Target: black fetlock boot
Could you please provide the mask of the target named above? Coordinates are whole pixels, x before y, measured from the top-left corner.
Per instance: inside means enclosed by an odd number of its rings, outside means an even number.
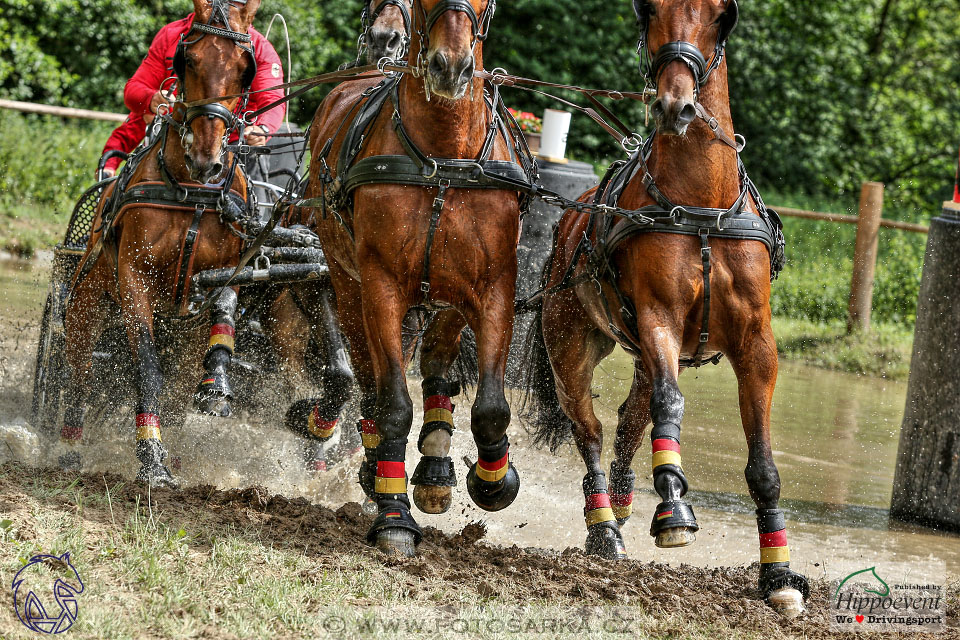
[[[410,513],[404,458],[407,440],[399,439],[382,440],[376,450],[377,462],[374,486],[378,508],[378,515],[368,533],[367,539],[370,544],[374,544],[387,555],[413,556],[422,538],[421,531]]]
[[[58,456],[58,467],[65,471],[79,472],[82,467],[82,459],[79,450],[83,432],[83,424],[84,410],[79,407],[69,407],[65,410],[64,421],[60,435],[60,442],[67,451]]]
[[[452,502],[452,487],[457,486],[453,460],[448,456],[426,455],[424,451],[427,438],[439,430],[447,433],[447,444],[436,448],[449,450],[449,440],[452,436],[454,427],[453,420],[454,405],[450,398],[460,393],[459,384],[449,382],[439,377],[433,377],[423,380],[422,387],[424,402],[424,421],[418,441],[418,450],[423,454],[410,481],[415,487],[413,494],[414,502],[421,511],[432,514],[446,513]]]
[[[137,438],[136,455],[141,464],[135,480],[154,488],[178,488],[179,484],[165,464],[167,452],[162,443],[158,416],[154,413],[140,412],[136,418]]]
[[[201,413],[221,417],[228,417],[233,414],[230,405],[233,395],[227,372],[234,349],[235,337],[234,315],[238,298],[232,289],[225,289],[213,305],[211,313],[213,323],[210,332],[209,347],[203,361],[206,374],[198,386],[194,398],[196,410]]]
[[[633,506],[633,497],[635,482],[635,475],[631,467],[622,465],[615,459],[611,462],[610,483],[610,498],[613,511],[619,527],[623,526],[631,518]]]
[[[585,545],[585,551],[589,554],[612,560],[620,560],[626,557],[625,545],[615,519],[614,513],[608,493],[605,474],[601,471],[586,474],[583,481],[583,489],[585,501],[584,513],[588,534]]]
[[[466,484],[470,496],[476,505],[487,511],[498,511],[510,506],[517,496],[520,486],[519,476],[514,467],[509,461],[509,439],[505,436],[495,445],[478,445],[479,460],[472,465],[467,477]]]
[[[758,509],[756,513],[760,540],[760,572],[758,586],[764,598],[773,608],[786,617],[794,617],[804,611],[803,603],[809,596],[810,591],[807,579],[789,568],[790,557],[783,513],[778,509]]]
[[[695,541],[695,533],[699,528],[692,509],[682,498],[686,493],[689,486],[681,467],[679,439],[680,429],[677,425],[666,423],[654,427],[651,434],[653,454],[653,472],[655,489],[663,501],[657,506],[650,528],[650,534],[656,538],[655,545],[664,548],[673,548],[687,546]]]

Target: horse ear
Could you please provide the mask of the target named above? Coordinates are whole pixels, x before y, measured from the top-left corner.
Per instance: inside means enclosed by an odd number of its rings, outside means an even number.
[[[725,43],[739,22],[739,9],[737,0],[728,0],[728,4],[726,10],[721,19],[720,26],[719,41]]]
[[[648,0],[633,0],[633,8],[638,21],[638,23],[647,19],[649,13]]]
[[[239,12],[242,31],[246,32],[253,23],[256,14],[262,1],[260,0],[246,0],[246,2],[239,7]]]

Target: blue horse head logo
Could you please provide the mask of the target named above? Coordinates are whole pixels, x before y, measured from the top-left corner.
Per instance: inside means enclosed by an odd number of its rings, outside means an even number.
[[[36,555],[17,572],[12,584],[16,613],[21,622],[32,631],[47,634],[59,634],[70,628],[77,619],[78,611],[77,597],[83,592],[84,586],[79,574],[70,561],[70,555],[68,551],[61,556],[45,555]],[[57,609],[47,600],[46,606],[32,586],[48,585],[51,574],[50,568],[59,569],[58,573],[66,573],[66,578],[57,577],[51,586]]]

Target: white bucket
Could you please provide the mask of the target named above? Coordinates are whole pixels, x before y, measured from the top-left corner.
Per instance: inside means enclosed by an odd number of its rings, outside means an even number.
[[[538,155],[546,160],[559,161],[564,158],[567,143],[567,139],[571,121],[571,113],[552,109],[546,109],[543,118],[540,150]]]

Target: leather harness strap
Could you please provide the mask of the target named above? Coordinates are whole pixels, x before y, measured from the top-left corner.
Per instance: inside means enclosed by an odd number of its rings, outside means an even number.
[[[205,205],[197,203],[195,207],[195,211],[191,225],[185,234],[181,248],[178,274],[174,294],[174,304],[176,308],[181,309],[183,305],[185,287],[193,262],[195,244],[199,236],[199,225],[205,211]]]

